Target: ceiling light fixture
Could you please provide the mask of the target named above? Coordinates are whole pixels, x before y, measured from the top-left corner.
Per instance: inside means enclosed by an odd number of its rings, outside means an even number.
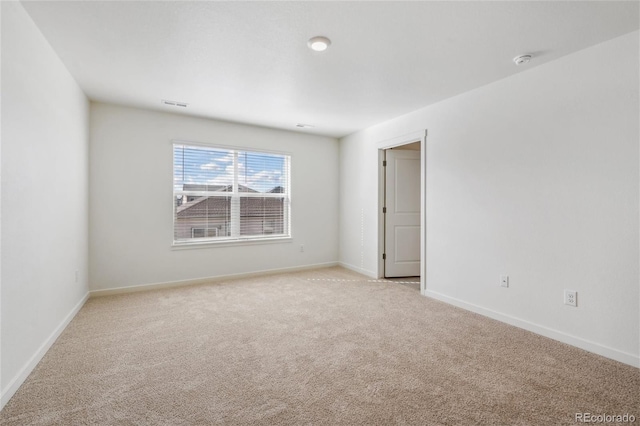
[[[315,51],[320,52],[324,51],[330,46],[331,42],[327,37],[321,36],[317,36],[310,39],[309,38],[308,44],[307,42],[309,48]]]
[[[520,65],[527,64],[532,59],[532,55],[526,54],[524,55],[520,55],[514,58],[513,60],[515,64],[519,66]]]

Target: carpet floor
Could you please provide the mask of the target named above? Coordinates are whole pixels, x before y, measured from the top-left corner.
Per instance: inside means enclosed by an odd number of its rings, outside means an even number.
[[[640,423],[640,370],[419,295],[414,288],[391,282],[377,282],[338,267],[308,271],[90,299],[76,316],[0,414],[1,425],[119,425],[296,424],[542,425],[575,424],[575,413],[610,414],[633,414]]]

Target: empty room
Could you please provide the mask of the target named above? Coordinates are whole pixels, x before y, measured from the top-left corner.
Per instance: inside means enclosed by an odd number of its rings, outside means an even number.
[[[264,425],[333,424],[491,425],[640,424],[640,3],[633,1],[25,1],[0,1],[0,425]]]

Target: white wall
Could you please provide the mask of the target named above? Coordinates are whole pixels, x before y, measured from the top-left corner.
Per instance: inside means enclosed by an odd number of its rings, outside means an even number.
[[[0,411],[4,405],[2,402],[2,382],[2,331],[1,333],[2,325],[2,283],[2,257],[1,242],[0,245]],[[2,163],[1,159],[2,145],[2,120],[1,99],[0,101],[0,243],[2,240],[1,232],[2,220],[1,194],[2,192]],[[0,46],[2,45],[2,11],[3,9],[0,5]],[[0,82],[2,81],[2,50],[0,47]],[[3,91],[0,87],[0,93]]]
[[[634,32],[362,131],[341,140],[340,261],[370,273],[377,271],[377,142],[428,128],[427,155],[427,294],[634,365],[639,365],[639,109],[638,105],[639,33]],[[563,289],[578,290],[578,308],[563,305]],[[499,275],[510,275],[510,289],[498,287]]]
[[[88,292],[88,142],[89,104],[83,93],[25,11],[18,2],[2,2],[2,107],[1,221],[2,233],[1,262],[2,266],[1,345],[1,373],[2,405],[10,397],[83,302]]]
[[[205,119],[98,103],[91,103],[90,187],[90,281],[92,290],[100,290],[196,279],[337,262],[338,252],[338,143],[336,139],[229,123]],[[220,246],[192,249],[172,249],[172,139],[287,152],[292,154],[292,242],[234,246]],[[298,249],[304,243],[304,254]]]

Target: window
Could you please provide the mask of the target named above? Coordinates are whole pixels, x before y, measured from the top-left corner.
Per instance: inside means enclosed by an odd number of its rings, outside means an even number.
[[[173,143],[174,244],[271,239],[290,237],[290,155],[248,151],[230,148]]]

